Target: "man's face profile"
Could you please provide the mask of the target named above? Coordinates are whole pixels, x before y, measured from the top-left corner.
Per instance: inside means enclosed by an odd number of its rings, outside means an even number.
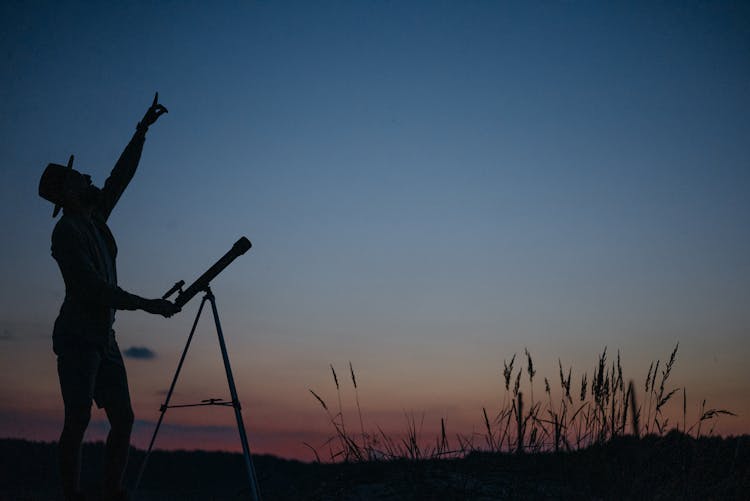
[[[67,174],[65,181],[66,206],[74,208],[90,207],[96,205],[101,197],[101,190],[92,184],[90,175],[83,174],[72,168]]]

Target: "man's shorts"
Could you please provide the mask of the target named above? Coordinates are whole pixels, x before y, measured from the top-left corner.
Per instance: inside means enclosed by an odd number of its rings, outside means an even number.
[[[127,407],[131,405],[126,372],[123,360],[118,346],[115,340],[111,339],[109,345],[103,349],[84,344],[71,344],[61,347],[58,352],[57,367],[63,400],[66,408],[90,408],[93,399],[99,408]]]

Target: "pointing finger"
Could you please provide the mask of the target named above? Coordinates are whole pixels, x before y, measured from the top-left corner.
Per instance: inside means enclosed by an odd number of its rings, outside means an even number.
[[[158,103],[158,90],[155,94],[154,100],[153,101],[152,106],[156,106]]]

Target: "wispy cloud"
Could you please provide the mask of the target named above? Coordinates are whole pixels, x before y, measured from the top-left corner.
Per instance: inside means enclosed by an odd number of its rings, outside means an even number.
[[[134,346],[125,350],[123,353],[126,357],[130,358],[147,360],[156,358],[156,353],[150,349],[146,347],[138,346]]]

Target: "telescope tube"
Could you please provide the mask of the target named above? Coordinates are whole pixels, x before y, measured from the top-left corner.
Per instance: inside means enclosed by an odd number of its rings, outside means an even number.
[[[177,306],[182,307],[198,293],[207,289],[211,281],[235,259],[246,252],[251,248],[251,243],[247,238],[243,236],[233,245],[231,249],[185,290],[178,295],[174,302]]]

